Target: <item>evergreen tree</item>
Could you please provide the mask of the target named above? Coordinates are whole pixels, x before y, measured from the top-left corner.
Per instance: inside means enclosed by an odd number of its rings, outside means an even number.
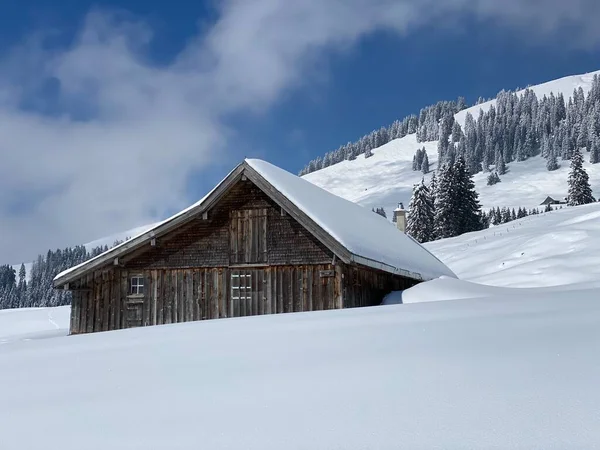
[[[567,204],[571,206],[581,205],[595,202],[589,182],[589,178],[587,173],[583,167],[583,157],[578,148],[573,154],[571,161],[571,169],[568,181],[568,191]]]
[[[501,180],[499,176],[496,172],[492,172],[487,178],[487,185],[489,186],[494,185],[500,182]]]
[[[600,137],[595,136],[592,140],[591,144],[590,157],[590,163],[595,164],[599,162],[600,162]]]
[[[558,160],[557,160],[553,146],[549,145],[548,148],[548,154],[546,163],[546,167],[548,171],[553,171],[558,169],[559,167]]]
[[[413,193],[409,206],[406,232],[416,240],[422,243],[433,240],[434,236],[434,203],[432,195],[423,179],[420,184],[414,186]]]
[[[463,158],[459,156],[454,165],[445,165],[442,169],[439,176],[435,202],[434,227],[436,238],[446,238],[481,229],[481,209],[474,183]]]
[[[551,205],[552,204],[547,204],[544,210],[544,212],[549,212],[553,211],[553,209]]]
[[[424,149],[424,154],[421,166],[421,170],[423,174],[428,174],[430,170],[428,156]]]
[[[497,174],[499,175],[503,175],[506,173],[507,169],[504,158],[503,154],[500,151],[496,153],[496,163],[495,165]]]

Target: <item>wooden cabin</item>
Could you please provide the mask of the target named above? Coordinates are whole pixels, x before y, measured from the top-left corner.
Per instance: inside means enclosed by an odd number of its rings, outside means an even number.
[[[365,208],[336,196],[305,180],[263,161],[248,159],[239,165],[202,200],[151,229],[78,266],[59,274],[54,281],[55,287],[71,291],[73,295],[71,311],[70,333],[75,334],[209,319],[378,305],[386,294],[441,275],[454,276],[439,260],[384,218]]]

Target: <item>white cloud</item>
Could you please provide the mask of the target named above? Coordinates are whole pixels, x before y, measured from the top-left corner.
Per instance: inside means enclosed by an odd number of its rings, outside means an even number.
[[[495,0],[297,0],[230,0],[222,2],[218,20],[206,33],[200,34],[168,65],[155,64],[147,57],[153,31],[144,24],[99,11],[89,13],[76,39],[67,48],[45,48],[43,37],[31,35],[25,44],[7,53],[0,67],[0,237],[0,261],[18,262],[48,248],[78,243],[158,218],[150,212],[163,216],[168,208],[184,206],[188,200],[184,189],[190,171],[206,168],[211,159],[232,157],[234,165],[238,156],[227,147],[226,118],[231,114],[268,110],[286,92],[321,75],[328,52],[349,50],[359,38],[378,29],[404,33],[442,17],[470,14],[543,37],[566,24],[576,24],[572,45],[597,45],[600,35],[593,18],[598,17],[599,6],[592,0],[499,1]],[[47,95],[48,86],[54,86],[54,95]]]

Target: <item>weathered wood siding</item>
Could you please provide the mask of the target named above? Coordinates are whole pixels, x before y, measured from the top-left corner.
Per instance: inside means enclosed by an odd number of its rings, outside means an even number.
[[[386,272],[373,270],[361,267],[344,266],[343,271],[343,286],[344,308],[371,306],[380,305],[385,295],[393,291],[403,290],[416,285],[417,281],[391,274]]]
[[[341,268],[337,269],[330,264],[318,265],[227,268],[130,270],[117,268],[111,268],[87,277],[73,294],[71,322],[71,333],[75,334],[135,327],[220,318],[333,309],[342,308],[341,277]],[[249,274],[248,295],[232,295],[232,275]],[[144,275],[144,295],[129,295],[129,276]]]
[[[415,282],[380,271],[346,266],[339,261],[334,265],[333,253],[295,220],[283,211],[265,194],[250,181],[240,181],[209,211],[208,216],[195,218],[164,236],[158,236],[154,246],[150,245],[119,258],[111,265],[86,276],[72,284],[73,294],[71,329],[72,334],[230,317],[322,310],[375,305],[380,303],[384,295],[394,290],[408,287]],[[131,277],[140,277],[143,281],[143,293],[132,295],[130,289]]]
[[[198,217],[167,236],[158,238],[156,247],[147,247],[124,259],[125,268],[152,269],[207,267],[224,267],[240,263],[262,263],[272,265],[319,264],[331,262],[334,254],[297,222],[287,214],[282,214],[281,209],[264,193],[248,180],[235,185],[208,214],[208,221]],[[264,242],[266,237],[266,253]],[[260,219],[266,215],[266,220]]]

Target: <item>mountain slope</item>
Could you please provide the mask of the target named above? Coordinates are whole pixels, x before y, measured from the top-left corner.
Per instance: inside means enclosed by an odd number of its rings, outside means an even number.
[[[437,141],[418,143],[415,135],[409,135],[372,150],[373,156],[369,158],[359,155],[354,161],[345,161],[305,175],[306,179],[336,194],[370,208],[383,206],[389,214],[401,202],[407,205],[410,199],[413,185],[419,182],[423,176],[420,172],[412,172],[412,159],[416,150],[425,146],[433,170],[437,165]],[[506,206],[514,207],[523,206],[529,208],[538,206],[549,195],[560,200],[566,196],[569,161],[559,161],[561,168],[552,172],[547,171],[545,159],[538,155],[521,162],[512,162],[508,164],[509,172],[502,176],[502,182],[494,186],[487,186],[487,173],[480,172],[474,178],[483,208]],[[589,74],[567,77],[529,88],[539,96],[562,93],[567,100],[572,94],[574,88],[582,87],[584,93],[589,91],[594,75],[600,72],[594,72]],[[600,165],[590,164],[586,153],[584,165],[590,176],[590,181],[597,197],[600,193]],[[476,119],[480,109],[487,110],[497,101],[493,100],[462,111],[454,116],[462,125],[469,111]]]
[[[581,87],[586,95],[592,84],[594,75],[600,75],[600,71],[596,71],[584,74],[569,76],[532,86],[527,88],[535,93],[538,98],[545,96],[549,97],[552,92],[555,96],[562,92],[566,99],[572,95],[574,90]],[[479,110],[488,111],[491,106],[496,104],[496,100],[492,100],[479,104],[461,111],[455,115],[455,119],[463,128],[467,113],[470,113],[475,119],[479,114]],[[526,91],[521,89],[517,94],[521,95]]]
[[[573,283],[588,283],[600,280],[600,203],[566,208],[539,215],[535,215],[477,232],[465,234],[457,237],[428,243],[424,245],[453,270],[460,279],[488,285],[511,287],[535,287],[565,285]]]

